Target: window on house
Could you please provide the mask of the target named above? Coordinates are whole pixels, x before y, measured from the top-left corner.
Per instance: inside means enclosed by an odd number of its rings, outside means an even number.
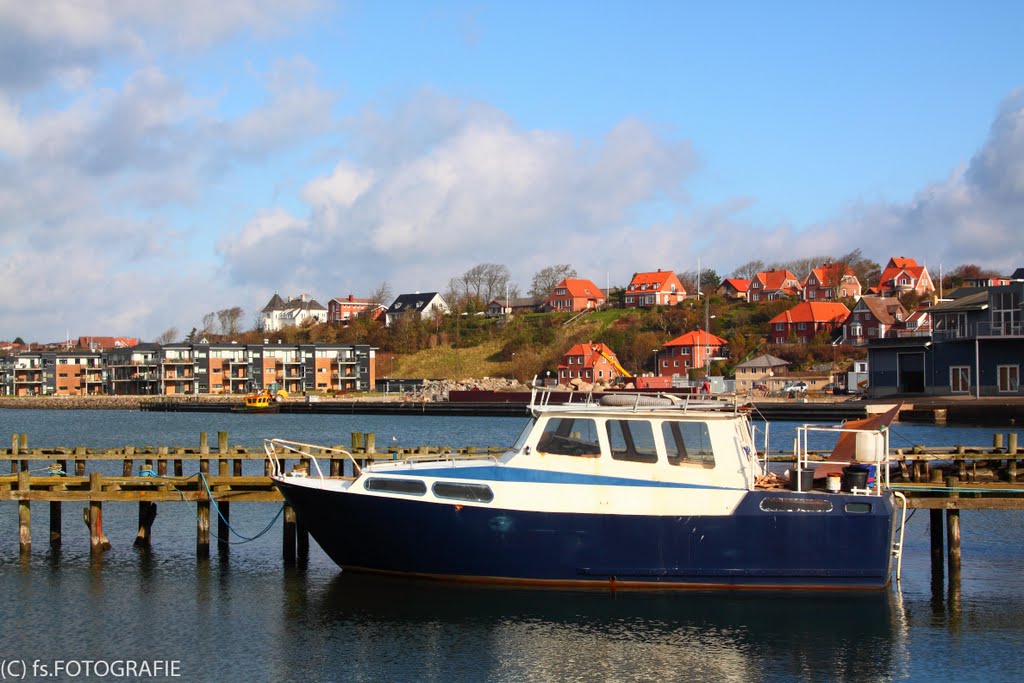
[[[808,289],[808,298],[816,298],[816,291],[812,289]]]
[[[1002,393],[1017,393],[1019,390],[1019,365],[1001,365],[997,367],[997,377],[998,391]]]
[[[776,331],[784,331],[785,327],[785,323],[776,323],[775,327]]]
[[[798,324],[798,329],[801,330],[806,330],[807,328],[807,324],[803,322],[799,323]]]

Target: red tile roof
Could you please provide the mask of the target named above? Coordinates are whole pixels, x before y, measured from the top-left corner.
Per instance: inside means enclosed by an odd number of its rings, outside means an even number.
[[[749,289],[751,281],[747,279],[733,278],[727,278],[723,280],[723,285],[727,284],[734,288],[737,292],[744,293]]]
[[[804,301],[770,320],[768,324],[783,323],[791,324],[803,322],[822,323],[843,322],[850,312],[845,305],[835,302],[818,302]]]
[[[717,336],[712,333],[701,330],[695,330],[686,333],[662,345],[665,347],[674,346],[718,345],[723,346],[728,344],[727,340]]]
[[[670,271],[665,271],[660,270],[653,272],[635,273],[626,291],[640,289],[644,284],[648,285],[648,289],[659,289],[665,286],[667,282],[674,274]]]
[[[793,295],[798,294],[799,279],[791,272],[787,270],[777,270],[757,273],[754,278],[761,282],[762,289],[766,291],[781,291]],[[785,287],[786,283],[791,280],[798,285],[796,286]]]
[[[814,269],[810,272],[803,282],[803,286],[806,286],[812,275],[814,276],[820,286],[827,287],[833,287],[840,284],[840,264],[833,263],[824,265]],[[850,276],[856,276],[854,271],[850,267],[846,267],[843,277]]]
[[[583,367],[587,368],[591,368],[603,358],[597,351],[598,347],[608,357],[614,359],[616,363],[619,362],[615,353],[606,345],[602,343],[593,343],[577,343],[562,355],[563,362],[559,367],[565,366],[564,359],[570,356],[583,356]]]
[[[598,286],[588,279],[581,279],[565,278],[556,288],[561,287],[565,287],[572,296],[577,298],[594,297],[604,298],[604,294]]]
[[[879,289],[890,289],[895,285],[895,281],[901,273],[905,272],[916,280],[920,279],[925,269],[924,266],[919,266],[914,259],[902,257],[892,257],[884,270],[879,280]]]

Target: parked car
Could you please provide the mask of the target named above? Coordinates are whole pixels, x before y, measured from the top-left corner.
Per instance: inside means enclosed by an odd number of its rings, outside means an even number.
[[[847,393],[846,388],[839,384],[835,383],[829,383],[824,386],[822,390],[825,393],[837,395],[842,395]]]
[[[769,389],[767,385],[762,383],[752,385],[752,390],[759,391],[767,392]]]
[[[782,389],[782,393],[791,395],[791,397],[798,393],[805,393],[808,389],[807,383],[802,381],[788,382]]]

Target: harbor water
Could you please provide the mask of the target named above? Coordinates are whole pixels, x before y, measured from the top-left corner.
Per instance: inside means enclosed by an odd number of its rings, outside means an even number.
[[[137,506],[111,503],[104,506],[104,530],[114,547],[101,557],[90,558],[86,527],[78,521],[77,503],[65,503],[63,544],[59,552],[48,548],[48,506],[32,504],[32,556],[19,558],[17,504],[0,506],[0,670],[38,680],[66,680],[311,681],[1000,681],[1019,680],[1020,643],[1024,637],[1024,599],[1017,587],[1024,553],[1024,517],[1020,512],[968,511],[961,512],[963,567],[958,587],[932,575],[929,553],[929,516],[922,510],[908,520],[902,582],[887,591],[867,593],[733,592],[660,593],[537,591],[459,586],[342,573],[312,542],[308,564],[286,568],[282,562],[279,504],[233,503],[230,520],[237,533],[226,557],[195,558],[195,505],[160,503],[149,553],[131,547],[137,528]],[[321,444],[348,444],[352,432],[375,432],[379,451],[394,446],[493,446],[513,443],[526,418],[459,418],[325,415],[258,415],[77,411],[0,410],[0,434],[27,433],[30,447],[198,446],[199,432],[228,431],[231,444],[258,446],[263,438],[276,437]],[[892,429],[892,448],[926,445],[991,446],[994,427],[896,425]],[[772,449],[790,448],[794,425],[771,425]],[[135,675],[117,677],[114,662],[150,667]]]

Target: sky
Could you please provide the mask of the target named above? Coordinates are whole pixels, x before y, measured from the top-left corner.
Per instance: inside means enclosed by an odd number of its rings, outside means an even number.
[[[276,291],[285,297],[307,293],[325,306],[333,297],[365,297],[386,282],[393,293],[445,290],[450,279],[481,263],[505,264],[523,293],[537,270],[565,262],[600,285],[625,286],[635,271],[713,269],[723,277],[751,259],[776,262],[852,251],[883,264],[892,256],[913,257],[934,273],[970,262],[1007,275],[1024,262],[1024,2],[620,2],[609,0],[465,2],[330,0],[0,0],[0,339],[49,342],[82,336],[127,336],[150,342],[172,327],[183,337],[210,312],[241,306],[247,328]]]

